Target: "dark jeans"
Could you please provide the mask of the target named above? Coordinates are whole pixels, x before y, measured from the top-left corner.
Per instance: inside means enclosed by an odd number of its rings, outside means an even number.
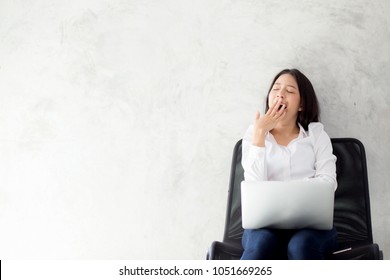
[[[242,241],[244,252],[241,258],[243,260],[260,260],[269,259],[271,260],[280,259],[309,260],[309,259],[316,260],[324,259],[326,255],[337,249],[337,232],[335,228],[328,230],[303,229],[297,230],[286,230],[262,228],[263,229],[249,230],[245,230],[244,232]]]

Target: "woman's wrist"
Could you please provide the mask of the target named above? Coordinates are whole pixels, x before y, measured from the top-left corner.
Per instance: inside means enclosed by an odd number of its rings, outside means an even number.
[[[260,130],[256,130],[253,136],[253,140],[252,143],[254,146],[263,147],[265,146],[265,136],[267,132],[263,130],[259,129]]]

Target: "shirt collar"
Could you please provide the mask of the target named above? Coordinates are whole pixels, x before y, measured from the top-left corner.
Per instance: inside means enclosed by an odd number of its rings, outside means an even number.
[[[302,139],[308,137],[308,133],[299,122],[298,125],[300,129],[298,136],[293,141],[300,139]],[[267,140],[271,140],[271,141],[276,143],[276,142],[273,136],[270,132],[267,132],[266,137]]]
[[[299,134],[297,138],[304,138],[308,136],[308,132],[306,131],[300,123],[298,123],[298,125],[300,129],[300,130]]]

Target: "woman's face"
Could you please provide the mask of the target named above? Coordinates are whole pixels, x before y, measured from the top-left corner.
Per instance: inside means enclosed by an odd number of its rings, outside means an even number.
[[[288,74],[283,74],[276,80],[269,94],[268,98],[268,102],[269,108],[281,98],[282,100],[282,104],[286,105],[286,119],[292,119],[295,121],[300,110],[301,104],[301,100],[298,85],[295,79],[292,75]]]

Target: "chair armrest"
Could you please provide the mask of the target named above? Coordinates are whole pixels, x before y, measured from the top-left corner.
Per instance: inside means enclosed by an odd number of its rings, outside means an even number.
[[[243,248],[237,245],[216,241],[214,241],[211,245],[208,251],[207,256],[207,260],[236,260],[240,259],[241,256],[243,252]]]
[[[383,254],[378,245],[378,244],[373,243],[375,244],[370,244],[364,245],[357,247],[349,248],[335,252],[329,256],[329,259],[338,260],[379,260],[383,259]]]

